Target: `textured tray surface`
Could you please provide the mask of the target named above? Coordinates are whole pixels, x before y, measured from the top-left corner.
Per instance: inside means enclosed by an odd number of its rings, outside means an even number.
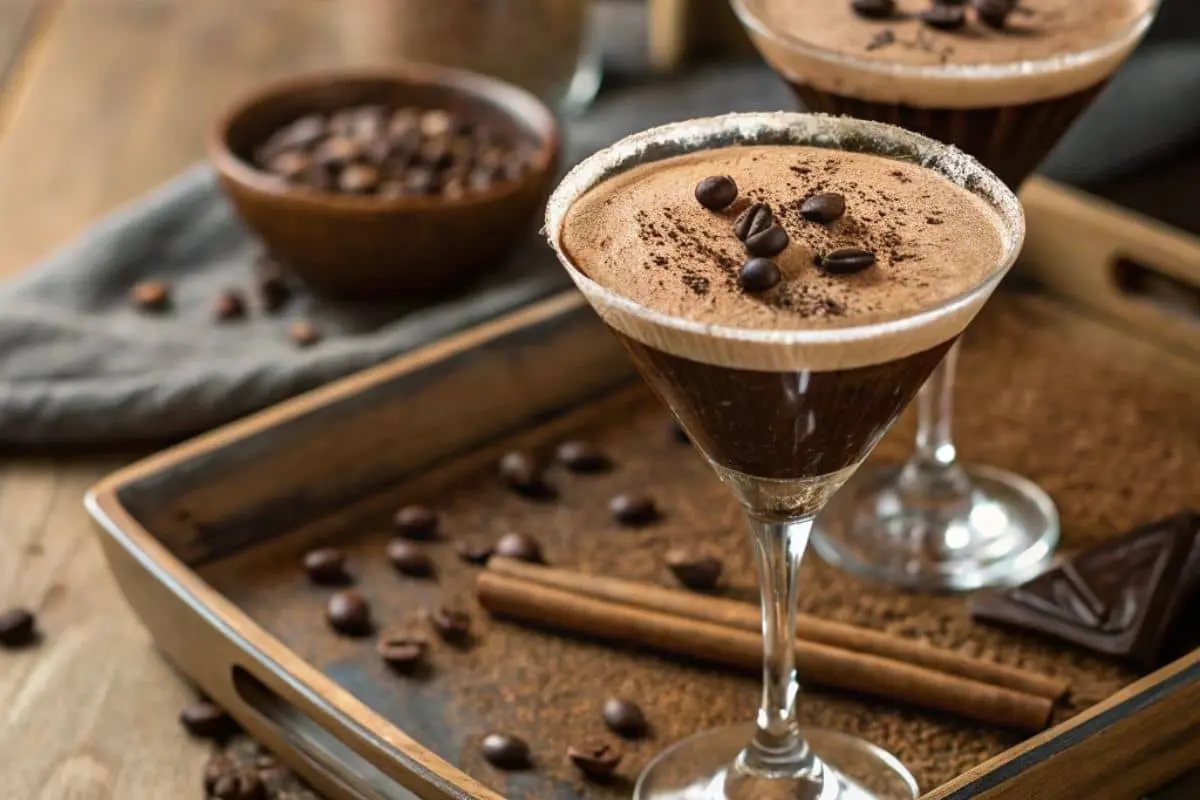
[[[600,477],[551,472],[561,496],[554,504],[531,503],[502,491],[488,468],[436,488],[396,487],[395,503],[418,497],[442,512],[445,539],[428,547],[441,568],[437,582],[399,578],[383,556],[389,525],[378,504],[347,512],[317,534],[303,531],[202,568],[203,576],[288,645],[424,744],[510,797],[574,797],[584,789],[564,760],[565,744],[605,733],[598,711],[608,695],[631,696],[644,705],[654,729],[651,739],[627,745],[620,782],[586,789],[587,797],[627,797],[633,776],[664,746],[692,731],[751,718],[758,698],[758,679],[491,622],[475,606],[470,593],[476,569],[458,562],[449,541],[457,537],[486,541],[514,529],[539,537],[552,564],[671,584],[661,556],[672,546],[693,541],[725,554],[729,593],[750,599],[754,592],[751,565],[738,509],[695,452],[667,435],[665,411],[640,391],[582,430],[613,457],[616,469]],[[1048,489],[1060,505],[1066,548],[1083,545],[1179,508],[1200,481],[1200,418],[1193,395],[1200,369],[1043,300],[1004,295],[995,299],[966,337],[958,390],[957,436],[966,455],[1027,474]],[[885,629],[1071,678],[1075,694],[1060,719],[1112,694],[1134,676],[1116,665],[1067,649],[970,623],[962,598],[906,595],[841,574],[811,557],[806,565],[801,605],[808,612]],[[336,541],[351,550],[351,568],[384,629],[419,625],[419,608],[451,600],[473,611],[477,640],[465,650],[435,643],[430,673],[415,678],[392,675],[376,658],[371,640],[339,640],[321,621],[326,591],[309,585],[297,565],[302,551],[318,541]],[[801,710],[806,722],[863,734],[891,750],[912,768],[927,791],[1019,741],[1020,735],[810,687]],[[531,742],[539,770],[505,777],[477,756],[477,740],[494,729],[520,733]],[[640,530],[621,529],[607,517],[607,500],[621,490],[649,487],[666,514],[662,523]],[[878,450],[877,458],[903,458],[911,442],[912,420],[906,417]]]

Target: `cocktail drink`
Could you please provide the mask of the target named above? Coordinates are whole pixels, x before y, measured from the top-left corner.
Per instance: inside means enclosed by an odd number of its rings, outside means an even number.
[[[749,520],[763,598],[764,691],[756,724],[698,734],[669,749],[638,781],[639,799],[908,798],[916,796],[913,780],[895,759],[867,742],[837,732],[800,730],[793,654],[799,567],[815,517],[888,429],[1012,265],[1024,237],[1023,217],[1017,199],[998,178],[962,152],[888,125],[816,115],[778,113],[733,115],[670,125],[630,137],[584,161],[565,178],[548,203],[546,234],[577,286],[625,346],[644,378],[672,411],[744,507]]]
[[[1034,170],[1138,43],[1152,20],[1158,0],[961,0],[731,0],[758,49],[808,109],[895,124],[965,149],[1014,189]],[[919,395],[917,448],[906,465],[864,468],[817,520],[813,544],[825,559],[853,571],[914,588],[959,590],[1019,581],[1043,569],[1059,538],[1058,515],[1050,498],[1032,482],[998,468],[961,464],[950,432],[953,383],[958,348],[954,346]]]

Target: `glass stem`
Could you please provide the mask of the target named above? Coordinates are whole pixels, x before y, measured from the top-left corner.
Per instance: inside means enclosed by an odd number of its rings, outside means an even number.
[[[956,342],[922,387],[917,397],[918,425],[915,450],[900,474],[901,488],[911,494],[929,499],[941,499],[965,496],[969,491],[968,477],[959,462],[952,434],[953,391],[960,345]]]

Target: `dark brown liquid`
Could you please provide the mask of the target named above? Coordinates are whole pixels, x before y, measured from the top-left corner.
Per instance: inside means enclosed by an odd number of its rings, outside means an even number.
[[[836,472],[862,461],[905,408],[954,341],[900,359],[866,367],[824,372],[805,371],[781,373],[736,369],[707,364],[672,355],[618,335],[645,379],[680,419],[697,445],[720,465],[751,476],[783,480],[815,477]]]
[[[791,88],[808,110],[889,123],[956,146],[976,158],[1014,189],[1036,169],[1079,115],[1085,110],[1103,87],[1103,83],[1081,91],[1048,100],[1020,105],[978,108],[926,108],[900,104],[868,101],[815,89],[805,84],[792,83]]]

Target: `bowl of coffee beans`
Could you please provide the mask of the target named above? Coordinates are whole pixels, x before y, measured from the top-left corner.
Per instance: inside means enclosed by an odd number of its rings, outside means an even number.
[[[347,299],[390,299],[449,291],[492,267],[531,228],[548,193],[559,155],[559,132],[552,113],[530,93],[501,81],[473,73],[421,65],[383,71],[330,73],[292,79],[266,87],[236,103],[212,128],[207,146],[222,185],[247,226],[261,238],[270,252],[318,292]]]

